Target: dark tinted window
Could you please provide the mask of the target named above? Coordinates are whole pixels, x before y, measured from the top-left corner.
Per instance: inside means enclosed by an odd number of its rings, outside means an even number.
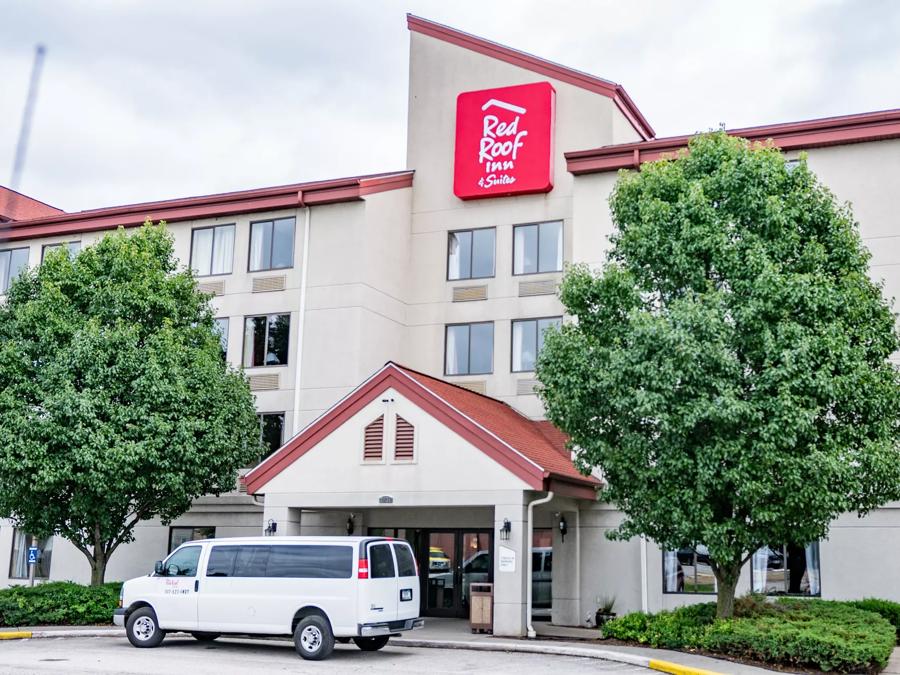
[[[234,576],[234,568],[238,547],[226,546],[217,546],[212,548],[206,572],[207,576],[212,576],[227,577]]]
[[[269,546],[255,545],[257,546],[245,546],[235,547],[237,550],[234,567],[234,576],[239,577],[265,577],[268,559],[271,547]]]
[[[395,571],[393,558],[389,544],[377,544],[369,547],[369,558],[370,574],[371,578],[390,578],[396,576]]]
[[[413,555],[409,547],[403,544],[393,544],[394,550],[396,555],[399,572],[399,577],[411,577],[416,576],[416,569]]]
[[[350,578],[352,574],[353,556],[353,549],[349,546],[334,545],[330,546],[310,545],[277,545],[272,547],[268,562],[267,577],[294,578]]]

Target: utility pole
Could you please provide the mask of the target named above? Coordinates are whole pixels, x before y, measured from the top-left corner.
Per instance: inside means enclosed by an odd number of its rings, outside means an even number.
[[[38,92],[41,73],[46,50],[43,45],[37,44],[35,54],[21,126],[16,148],[10,186],[13,190],[17,190],[21,179],[26,156],[31,124],[33,116]]]

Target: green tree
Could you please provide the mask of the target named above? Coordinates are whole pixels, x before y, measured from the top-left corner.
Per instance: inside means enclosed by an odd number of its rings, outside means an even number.
[[[610,535],[621,540],[644,534],[666,550],[707,545],[718,587],[718,616],[732,616],[735,587],[742,566],[760,546],[787,543],[804,544],[827,537],[829,523],[842,512],[867,511],[900,496],[900,452],[897,447],[900,380],[888,358],[899,346],[891,307],[867,275],[868,258],[849,207],[839,205],[802,161],[790,167],[777,149],[719,133],[697,136],[681,156],[644,165],[639,173],[622,172],[609,202],[616,229],[605,266],[596,273],[581,265],[568,269],[561,291],[562,302],[576,320],[548,336],[537,367],[548,417],[569,435],[581,469],[600,466],[608,483],[603,495],[624,513],[623,523]]]
[[[165,524],[188,510],[195,497],[234,489],[237,469],[255,461],[262,453],[253,399],[244,375],[224,363],[207,296],[201,293],[189,271],[177,268],[171,237],[162,226],[147,225],[134,234],[119,230],[71,258],[64,249],[48,254],[41,267],[24,273],[10,288],[6,305],[0,308],[0,514],[36,536],[60,535],[73,543],[90,561],[93,586],[103,582],[108,560],[117,547],[132,540],[137,522],[156,516]]]

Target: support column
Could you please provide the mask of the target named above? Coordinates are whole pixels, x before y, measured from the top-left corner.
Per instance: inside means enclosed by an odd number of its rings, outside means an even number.
[[[495,635],[521,637],[525,635],[527,623],[525,614],[526,602],[526,591],[525,578],[527,574],[526,545],[526,492],[511,493],[507,502],[495,504],[494,511],[494,624],[493,631]],[[511,527],[509,540],[500,539],[500,530],[505,519],[509,519]]]
[[[556,625],[573,626],[582,625],[585,618],[580,616],[579,598],[580,592],[576,576],[578,540],[580,533],[576,525],[578,517],[575,511],[564,510],[554,512],[553,528],[552,599],[551,622]],[[559,517],[564,517],[569,529],[563,539],[559,526]]]
[[[301,534],[301,511],[299,508],[287,507],[280,507],[265,505],[263,515],[263,531],[269,524],[269,520],[273,521],[278,525],[274,536],[296,536]]]

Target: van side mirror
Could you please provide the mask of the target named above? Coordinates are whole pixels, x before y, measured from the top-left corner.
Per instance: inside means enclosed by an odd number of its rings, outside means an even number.
[[[154,565],[154,572],[156,575],[165,576],[165,570],[164,565],[162,560],[157,560]]]

